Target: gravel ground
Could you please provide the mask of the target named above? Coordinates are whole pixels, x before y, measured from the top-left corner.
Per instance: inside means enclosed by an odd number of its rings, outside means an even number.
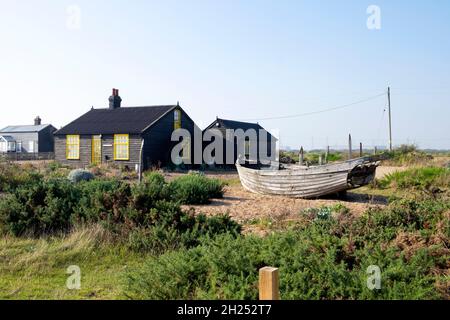
[[[360,215],[370,207],[386,205],[387,201],[384,197],[361,194],[349,191],[345,199],[341,199],[330,197],[318,199],[302,199],[290,198],[282,196],[274,196],[255,194],[247,191],[238,183],[239,178],[236,172],[223,174],[206,174],[209,176],[227,180],[233,182],[225,188],[224,198],[213,200],[209,205],[185,206],[185,208],[194,208],[196,212],[208,215],[214,215],[223,213],[227,213],[234,219],[240,222],[244,222],[255,219],[266,218],[277,220],[281,219],[285,220],[295,218],[301,210],[309,208],[315,208],[323,206],[331,206],[339,203],[345,205],[352,214]],[[378,167],[376,177],[379,178],[391,172],[405,169],[398,167]],[[170,174],[168,178],[172,177],[177,174]]]

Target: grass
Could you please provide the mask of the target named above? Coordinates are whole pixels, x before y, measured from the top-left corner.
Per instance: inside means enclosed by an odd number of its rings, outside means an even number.
[[[370,209],[360,217],[352,216],[342,204],[320,207],[299,212],[299,219],[294,222],[284,217],[278,219],[264,218],[247,221],[249,225],[270,231],[263,236],[249,235],[244,236],[223,234],[216,237],[203,236],[192,246],[175,246],[171,249],[158,252],[131,250],[125,241],[118,241],[100,225],[91,223],[67,233],[54,233],[48,236],[33,237],[4,235],[0,237],[0,299],[149,299],[253,299],[257,297],[257,270],[266,264],[280,267],[282,299],[449,299],[450,285],[448,281],[450,232],[449,169],[432,167],[420,167],[393,174],[379,181],[366,191],[398,198],[384,208]],[[373,292],[365,289],[366,269],[369,264],[380,265],[384,278],[382,292]],[[72,265],[81,267],[81,290],[70,290],[66,288],[67,268]],[[159,198],[157,185],[166,183],[154,175],[141,196]],[[203,178],[195,176],[182,179],[187,192],[198,187]],[[150,235],[143,231],[141,240],[166,239],[163,226]],[[212,229],[223,226],[223,221],[217,219],[200,223]],[[221,186],[215,183],[206,188],[211,192],[220,194]],[[428,191],[436,188],[441,190],[435,194]],[[52,173],[56,174],[60,168],[54,167]],[[409,200],[398,200],[405,195]],[[167,214],[168,222],[173,221]],[[142,204],[146,208],[146,200]]]
[[[395,166],[423,166],[429,164],[433,160],[434,156],[423,151],[418,150],[415,145],[402,145],[391,151],[386,153],[388,159],[384,161],[384,165]]]
[[[303,224],[281,232],[274,232],[265,237],[249,236],[235,238],[223,235],[194,248],[171,251],[159,256],[149,257],[144,265],[127,272],[128,285],[126,289],[127,295],[136,299],[257,299],[258,268],[268,265],[278,267],[280,271],[280,290],[282,299],[448,299],[449,285],[446,274],[450,257],[448,226],[450,204],[447,200],[436,201],[424,198],[420,201],[396,201],[388,207],[370,210],[360,217],[351,216],[342,206],[320,208],[307,214],[308,218]],[[380,290],[369,290],[366,285],[367,269],[372,264],[381,268],[382,286]]]
[[[387,175],[383,178],[375,182],[377,186],[382,189],[390,188],[403,190],[410,189],[421,189],[423,190],[433,188],[450,188],[450,169],[437,167],[419,167],[417,168],[413,168],[403,171],[397,171]]]
[[[120,245],[112,245],[102,232],[100,227],[94,226],[75,231],[66,236],[58,236],[36,239],[8,237],[0,238],[0,289],[0,299],[115,299],[126,298],[123,294],[124,272],[130,267],[136,267],[143,263],[146,255],[135,253]],[[67,279],[70,275],[65,272],[70,265],[78,265],[81,270],[81,290],[69,290],[66,286]]]
[[[319,162],[320,155],[324,161],[325,161],[326,152],[304,152],[304,161],[310,163],[308,164],[317,165]],[[299,156],[298,152],[286,151],[280,151],[280,158],[288,162],[297,163],[299,162]],[[332,162],[341,161],[345,159],[344,152],[334,151],[328,154],[327,161]]]

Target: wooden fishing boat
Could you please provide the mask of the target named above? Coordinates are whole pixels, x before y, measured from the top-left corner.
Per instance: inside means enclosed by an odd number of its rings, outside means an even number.
[[[247,190],[255,193],[271,195],[280,195],[299,198],[314,198],[326,195],[343,192],[347,190],[363,186],[369,184],[375,177],[376,168],[379,164],[380,157],[376,156],[357,158],[342,162],[337,162],[323,165],[315,166],[287,165],[274,162],[269,166],[265,167],[254,168],[239,164],[239,159],[236,164],[242,186]]]

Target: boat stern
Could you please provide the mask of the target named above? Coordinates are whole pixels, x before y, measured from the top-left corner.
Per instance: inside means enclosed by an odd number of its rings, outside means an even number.
[[[348,177],[348,183],[351,188],[357,188],[366,185],[370,184],[374,180],[376,172],[376,168],[377,168],[380,162],[376,162],[372,163],[368,163],[359,165],[354,168],[349,172]]]

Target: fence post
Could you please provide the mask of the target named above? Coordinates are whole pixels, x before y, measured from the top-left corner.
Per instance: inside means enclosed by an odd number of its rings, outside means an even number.
[[[351,160],[352,158],[352,141],[351,134],[349,134],[348,147],[348,159]]]
[[[299,165],[303,165],[304,163],[304,152],[303,147],[300,148],[299,157]]]
[[[270,267],[264,267],[259,270],[259,300],[280,300],[279,285],[279,273],[278,268]]]
[[[328,163],[328,160],[330,152],[330,146],[327,146],[327,149],[325,157],[325,163]]]
[[[360,157],[364,156],[363,155],[363,147],[361,141],[360,144],[360,150],[359,154],[360,152]]]

